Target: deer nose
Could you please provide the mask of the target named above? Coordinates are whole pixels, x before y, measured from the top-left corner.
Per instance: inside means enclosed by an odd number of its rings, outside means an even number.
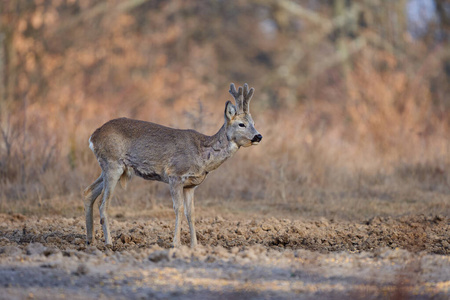
[[[252,140],[251,142],[260,142],[262,139],[262,135],[260,134],[256,135],[255,135]]]

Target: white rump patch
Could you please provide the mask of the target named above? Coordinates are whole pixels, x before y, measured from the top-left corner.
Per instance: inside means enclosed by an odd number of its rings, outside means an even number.
[[[94,146],[92,142],[91,141],[91,136],[89,139],[89,147],[95,154],[94,147]]]

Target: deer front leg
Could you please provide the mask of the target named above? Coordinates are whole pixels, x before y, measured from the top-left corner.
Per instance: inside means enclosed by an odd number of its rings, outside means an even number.
[[[194,195],[195,187],[191,188],[185,188],[183,189],[184,193],[184,212],[188,222],[190,231],[191,241],[191,248],[195,248],[197,244],[197,240],[195,228],[195,224],[194,203]]]
[[[183,194],[183,187],[180,180],[173,178],[169,179],[170,191],[172,197],[173,203],[173,207],[176,215],[175,230],[173,242],[173,247],[179,247],[181,244],[180,238],[181,224],[181,220],[182,214],[181,216],[184,195]]]

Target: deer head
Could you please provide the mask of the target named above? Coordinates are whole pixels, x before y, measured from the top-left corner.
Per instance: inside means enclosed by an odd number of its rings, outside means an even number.
[[[249,111],[249,104],[254,92],[252,87],[249,91],[247,83],[243,88],[240,86],[236,92],[235,84],[231,83],[229,92],[234,97],[236,105],[233,105],[230,100],[226,102],[225,111],[225,122],[226,132],[228,140],[233,141],[240,147],[248,147],[252,145],[258,145],[262,138],[262,135],[255,129],[253,120]]]

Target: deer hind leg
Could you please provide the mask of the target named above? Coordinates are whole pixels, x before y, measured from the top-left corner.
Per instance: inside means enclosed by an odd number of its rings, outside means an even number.
[[[101,174],[90,186],[85,189],[84,194],[84,205],[86,221],[86,242],[89,246],[93,241],[93,205],[96,200],[101,193],[103,189],[103,178]]]
[[[188,222],[190,231],[191,241],[191,248],[195,248],[197,244],[197,241],[195,227],[194,201],[194,194],[195,188],[185,188],[183,189],[184,195],[184,212]]]
[[[106,245],[111,245],[112,243],[109,227],[107,211],[111,197],[112,197],[114,190],[123,172],[124,172],[123,167],[116,165],[109,164],[107,172],[104,172],[103,179],[103,187],[104,185],[103,193],[103,197],[101,202],[99,203],[100,221],[103,231]]]

